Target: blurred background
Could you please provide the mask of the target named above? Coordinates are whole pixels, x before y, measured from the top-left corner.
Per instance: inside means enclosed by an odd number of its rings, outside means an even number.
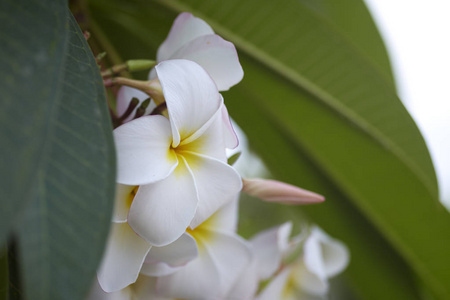
[[[400,97],[420,128],[431,152],[439,182],[441,201],[450,209],[450,116],[450,20],[450,0],[431,0],[426,2],[399,0],[395,1],[383,0],[364,0],[371,11],[388,49]]]

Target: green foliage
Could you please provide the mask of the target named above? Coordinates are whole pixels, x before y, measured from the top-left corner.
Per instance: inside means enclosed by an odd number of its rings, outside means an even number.
[[[102,80],[94,58],[65,1],[2,1],[0,7],[2,26],[0,57],[1,78],[0,83],[3,94],[1,100],[0,133],[3,143],[0,151],[2,159],[0,187],[2,191],[0,238],[5,241],[7,236],[12,234],[17,242],[20,271],[24,296],[28,299],[81,299],[88,291],[101,257],[110,222],[115,183],[115,162],[112,132]]]

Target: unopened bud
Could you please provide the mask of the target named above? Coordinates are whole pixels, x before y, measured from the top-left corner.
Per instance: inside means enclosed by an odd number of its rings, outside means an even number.
[[[313,192],[285,183],[279,181],[254,178],[255,179],[243,179],[243,187],[242,191],[250,195],[261,199],[268,202],[272,202],[295,205],[299,205],[323,202],[326,199],[322,196]]]
[[[129,60],[126,62],[127,70],[131,72],[147,70],[152,68],[156,65],[156,61],[152,60],[146,60],[140,59],[142,60]]]

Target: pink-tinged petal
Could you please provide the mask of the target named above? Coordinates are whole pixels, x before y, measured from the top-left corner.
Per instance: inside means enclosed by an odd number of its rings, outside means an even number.
[[[188,60],[170,60],[162,62],[155,67],[159,80],[161,84],[166,102],[172,130],[173,139],[172,146],[177,147],[181,140],[188,138],[208,122],[219,109],[222,103],[222,99],[214,82],[205,70],[196,63]]]
[[[244,179],[243,192],[268,202],[274,202],[286,204],[301,205],[322,202],[326,199],[323,196],[307,190],[302,189],[292,185],[274,180],[261,179],[257,178],[251,179]]]
[[[197,38],[201,36],[212,34],[214,33],[211,27],[204,21],[200,19],[193,16],[189,13],[181,13],[175,20],[172,26],[167,38],[161,45],[158,50],[157,55],[157,61],[161,61],[171,59],[173,54],[180,48],[184,45]]]
[[[126,86],[122,86],[119,90],[117,94],[116,103],[116,109],[118,117],[120,117],[125,113],[128,108],[132,98],[136,98],[140,101],[138,102],[141,103],[149,97],[147,94],[137,89]],[[152,100],[146,109],[145,115],[150,114],[156,106]],[[138,106],[139,108],[140,103],[124,121],[124,123],[128,122],[132,120],[136,112]]]
[[[128,217],[128,222],[136,233],[153,245],[159,247],[167,245],[175,241],[182,235],[194,216],[198,202],[198,196],[192,173],[182,156],[177,167],[170,176],[162,180],[149,185],[140,186],[140,187],[131,206]]]
[[[224,126],[224,132],[225,142],[226,148],[233,149],[235,149],[239,144],[239,142],[237,134],[233,127],[232,123],[225,105],[223,105],[221,110],[222,112],[222,118]]]
[[[162,247],[153,247],[146,257],[145,262],[140,273],[150,276],[160,276],[172,273],[179,268],[178,267],[183,266],[198,256],[198,251],[197,244],[194,238],[185,232],[182,236],[172,243]]]
[[[273,275],[280,267],[283,254],[288,247],[288,242],[292,227],[292,223],[288,222],[282,225],[264,231],[254,236],[250,241],[253,248],[253,252],[258,263],[258,274],[261,279],[267,279]]]
[[[116,186],[115,201],[115,205],[112,218],[112,221],[116,223],[123,223],[127,221],[127,217],[130,207],[138,188],[138,186],[131,186],[127,185],[117,184]]]
[[[305,264],[309,271],[314,274],[319,278],[323,280],[338,274],[346,268],[349,262],[349,252],[346,246],[341,242],[330,237],[318,227],[312,227],[310,235],[305,242],[304,249],[304,258]]]
[[[270,282],[258,296],[255,300],[263,300],[286,299],[292,291],[286,290],[286,286],[288,282],[291,270],[289,266],[283,270],[272,280]]]
[[[129,122],[115,129],[113,133],[116,147],[118,165],[117,178],[118,183],[129,185],[141,185],[151,183],[162,179],[168,176],[174,169],[177,165],[176,154],[169,148],[172,140],[169,122],[164,116],[155,115],[143,117]]]
[[[131,229],[127,223],[112,223],[111,230],[108,240],[106,250],[100,267],[97,274],[98,280],[103,290],[107,292],[114,292],[122,289],[132,283],[135,282],[145,258],[151,247],[151,245],[141,238]]]
[[[228,293],[230,289],[243,271],[250,265],[251,259],[251,252],[247,242],[236,234],[231,234],[226,232],[210,231],[208,235],[212,236],[201,241],[205,247],[205,251],[208,251],[213,258],[219,272],[220,280],[220,295],[224,295]],[[204,237],[205,235],[200,236]]]
[[[194,61],[204,68],[215,82],[219,91],[225,91],[238,83],[242,80],[244,73],[239,61],[237,52],[233,44],[214,34],[210,34],[195,39],[186,44],[170,57],[173,59],[186,59]]]
[[[208,251],[202,251],[197,259],[195,259],[175,273],[171,275],[158,278],[156,289],[159,295],[167,297],[187,299],[205,299],[206,295],[213,299],[219,293],[220,283],[220,275],[214,260]]]
[[[232,167],[221,161],[213,158],[204,156],[198,154],[182,152],[193,174],[198,191],[199,200],[197,210],[195,216],[190,225],[193,229],[206,220],[222,206],[234,200],[236,196],[242,188],[242,181],[238,173]]]

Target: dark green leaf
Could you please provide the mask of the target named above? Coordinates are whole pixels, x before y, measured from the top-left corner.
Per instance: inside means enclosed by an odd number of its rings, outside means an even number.
[[[90,287],[102,254],[110,222],[115,183],[115,163],[112,130],[102,81],[98,67],[84,37],[68,9],[66,1],[9,1],[0,13],[7,16],[11,36],[20,35],[17,41],[10,37],[6,39],[8,46],[6,50],[10,71],[20,74],[8,81],[8,100],[1,100],[11,107],[11,113],[2,111],[1,119],[8,127],[2,127],[2,135],[7,131],[9,140],[7,151],[17,154],[17,160],[26,164],[27,168],[17,172],[21,177],[11,179],[11,184],[19,185],[22,190],[20,196],[29,203],[14,224],[19,248],[21,272],[26,299],[82,299]],[[30,135],[36,142],[32,144],[26,140]],[[15,120],[15,114],[23,117]]]
[[[5,246],[4,248],[0,250],[0,300],[8,300],[9,298],[9,282],[8,261],[8,254]]]
[[[0,138],[2,142],[0,149],[0,189],[2,193],[0,215],[0,241],[5,241],[13,222],[18,216],[32,196],[36,187],[36,180],[45,143],[45,134],[49,128],[49,119],[53,102],[47,100],[57,97],[58,90],[54,88],[58,81],[60,62],[54,59],[63,57],[65,22],[64,13],[65,1],[5,1],[0,1],[0,20],[2,29],[0,33],[0,90],[2,90],[0,116]]]

